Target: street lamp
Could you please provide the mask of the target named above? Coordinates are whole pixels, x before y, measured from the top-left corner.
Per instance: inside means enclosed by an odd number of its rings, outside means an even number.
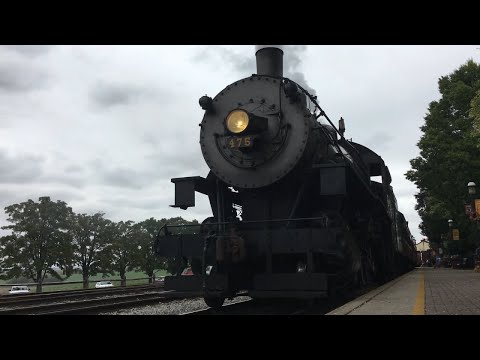
[[[475,195],[476,191],[476,184],[472,181],[467,184],[468,190],[469,195]]]
[[[465,205],[465,211],[470,220],[479,220],[479,217],[477,217],[476,204],[476,193],[476,184],[472,181],[470,181],[467,185],[469,197],[468,202],[469,203]]]
[[[480,220],[480,217],[477,216],[477,206],[476,202],[478,201],[476,198],[476,186],[475,182],[471,181],[467,184],[470,203],[469,219],[476,221]],[[479,244],[477,224],[475,224],[474,231],[474,236],[475,246],[478,246],[475,251],[475,270],[480,272],[480,248]]]
[[[468,193],[470,198],[470,206],[471,206],[470,210],[471,214],[471,218],[474,219],[476,218],[476,206],[475,202],[476,192],[476,184],[472,181],[470,181],[467,185],[468,189]]]
[[[449,232],[449,240],[452,241],[453,239],[453,220],[451,219],[448,220]]]
[[[449,241],[453,241],[453,221],[454,220],[450,219],[448,221],[449,230],[449,234],[448,239]]]

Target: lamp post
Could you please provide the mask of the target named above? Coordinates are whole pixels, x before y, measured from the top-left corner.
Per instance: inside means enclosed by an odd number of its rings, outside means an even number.
[[[453,240],[453,221],[454,220],[450,219],[448,221],[449,230],[447,244],[449,241],[452,242]],[[451,245],[452,243],[450,243],[449,247],[451,250]]]
[[[470,204],[470,209],[469,218],[475,222],[480,220],[480,216],[477,216],[476,203],[478,201],[476,198],[476,186],[475,182],[471,181],[467,184]],[[476,267],[476,271],[480,271],[480,246],[478,237],[477,224],[475,224],[474,231],[474,239],[476,248],[475,253]]]
[[[477,192],[477,184],[476,184],[472,181],[470,181],[467,185],[468,191],[468,195],[470,198],[470,217],[473,221],[480,220],[477,216],[477,212],[475,204],[475,196]],[[475,225],[473,229],[474,233],[475,246],[479,248],[476,249],[480,249],[479,239],[478,238],[477,225],[475,222]],[[475,251],[478,252],[478,250]]]
[[[476,198],[476,186],[475,182],[471,181],[467,184],[467,185],[469,197],[469,209],[468,214],[470,219],[474,221],[476,221],[480,220],[480,216],[476,216],[478,215],[476,209],[476,202],[480,201]],[[480,245],[476,243],[478,243],[478,239],[475,238],[476,245]],[[476,230],[476,225],[475,228]]]
[[[469,218],[473,220],[477,220],[476,208],[475,204],[476,190],[476,186],[475,182],[471,181],[467,184],[467,185],[469,197],[469,203],[468,205],[470,206],[469,213]]]
[[[475,195],[476,193],[476,184],[472,181],[467,184],[468,189],[468,193],[471,195]]]

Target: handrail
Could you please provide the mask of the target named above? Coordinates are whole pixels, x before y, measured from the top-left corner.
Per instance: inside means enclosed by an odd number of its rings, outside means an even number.
[[[307,218],[303,218],[285,219],[281,219],[259,220],[242,221],[226,222],[212,222],[207,224],[210,225],[223,225],[234,224],[238,225],[245,224],[264,223],[273,222],[289,222],[296,221],[317,220],[321,220],[324,218],[322,217],[311,217]],[[203,224],[186,224],[182,225],[169,225],[169,227],[187,227],[200,226]]]

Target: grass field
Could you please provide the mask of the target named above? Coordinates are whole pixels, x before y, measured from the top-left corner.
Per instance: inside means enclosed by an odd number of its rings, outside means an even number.
[[[55,279],[55,283],[43,283],[43,292],[60,291],[83,289],[83,283],[69,284],[63,284]],[[127,285],[137,285],[148,284],[148,279],[136,280],[128,280],[131,279],[146,278],[147,274],[140,272],[132,271],[126,273]],[[120,278],[118,274],[113,276],[103,277],[100,273],[99,275],[90,277],[89,287],[94,289],[96,281],[103,280],[111,280],[114,286],[120,286]],[[11,280],[6,281],[0,279],[0,294],[7,294],[10,287]],[[81,274],[74,274],[64,281],[68,282],[77,281],[82,281],[83,279]],[[155,277],[166,276],[166,270],[161,270],[156,273]],[[32,293],[36,292],[36,286],[30,286],[31,291]],[[2,285],[9,285],[7,286],[1,286]]]

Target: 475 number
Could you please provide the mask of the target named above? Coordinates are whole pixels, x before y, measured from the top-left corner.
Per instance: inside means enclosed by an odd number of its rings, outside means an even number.
[[[252,139],[249,135],[248,137],[232,137],[227,141],[229,148],[233,148],[250,147],[252,146]]]

